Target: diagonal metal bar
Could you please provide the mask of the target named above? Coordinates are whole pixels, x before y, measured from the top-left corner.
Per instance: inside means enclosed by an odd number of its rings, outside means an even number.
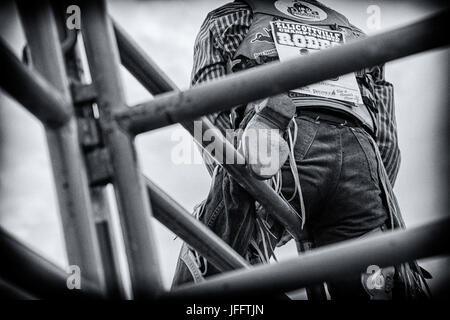
[[[154,217],[193,247],[204,257],[221,271],[226,271],[240,269],[249,269],[250,267],[247,261],[243,258],[221,239],[208,228],[189,214],[173,199],[157,186],[148,179],[145,179],[149,195],[152,202],[152,206]],[[285,295],[279,295],[273,298],[285,300],[289,298]]]
[[[175,84],[171,80],[147,55],[119,25],[113,21],[113,26],[117,41],[121,62],[130,72],[137,79],[142,83],[145,83],[147,90],[152,93],[155,94],[172,91],[174,90],[179,91]]]
[[[96,1],[80,1],[83,26],[82,30],[85,41],[86,51],[93,81],[98,93],[97,102],[99,106],[100,118],[106,145],[110,154],[113,170],[113,181],[118,201],[119,214],[123,228],[125,246],[128,259],[132,289],[134,298],[155,298],[164,290],[162,283],[151,218],[152,214],[150,202],[138,164],[132,138],[117,125],[111,118],[111,113],[126,109],[125,98],[120,78],[119,55],[111,22],[108,15],[105,1],[100,0]]]
[[[115,30],[117,36],[119,49],[121,56],[122,63],[151,94],[160,94],[168,91],[180,91],[176,86],[156,65],[120,27],[116,25]],[[231,165],[224,163],[224,168],[260,203],[261,203],[272,216],[286,226],[296,238],[300,238],[302,234],[300,229],[301,221],[298,215],[275,193],[273,189],[263,182],[257,180],[250,175],[246,167],[242,165]],[[205,118],[197,119],[198,129],[211,129],[210,132],[214,138],[214,141],[223,145],[223,154],[233,159],[236,159],[236,163],[245,163],[244,159],[229,141],[223,136],[219,130],[214,130],[214,125]],[[206,143],[202,140],[200,136],[194,134],[194,126],[192,122],[185,121],[180,124],[202,145],[206,147]]]
[[[80,270],[82,278],[80,284],[82,289],[78,290],[69,290],[67,286],[67,279],[68,275],[64,270],[38,254],[22,243],[4,229],[0,227],[0,250],[2,257],[2,262],[0,265],[0,279],[7,279],[10,284],[20,288],[35,298],[42,299],[48,299],[103,298],[105,297],[96,284],[91,282],[83,277],[83,269]]]
[[[223,153],[228,159],[231,154],[235,160],[230,164],[225,161],[219,161],[224,169],[257,201],[266,209],[269,214],[287,228],[292,235],[298,240],[302,239],[305,235],[301,228],[302,223],[300,215],[269,186],[266,182],[255,179],[249,172],[246,166],[244,158],[208,119],[204,118],[199,120],[194,129],[194,123],[184,122],[181,124],[195,137],[193,138],[205,148],[209,142],[203,140],[201,136],[193,134],[194,130],[207,131],[213,135],[215,140],[214,143],[217,145],[221,144],[223,147]]]
[[[80,268],[83,277],[97,286],[98,290],[103,291],[104,287],[104,277],[95,227],[93,222],[91,200],[89,195],[86,171],[82,159],[75,120],[73,116],[70,121],[57,129],[45,128],[59,206],[69,265],[76,265]],[[73,113],[68,81],[53,13],[49,1],[30,2],[23,0],[17,2],[22,24],[32,56],[33,64],[37,71],[53,85],[70,104],[66,106],[69,113]]]
[[[193,120],[201,116],[232,108],[237,105],[245,103],[338,76],[427,50],[450,44],[450,37],[435,37],[443,30],[448,29],[450,22],[450,10],[446,10],[429,18],[413,24],[338,47],[283,62],[272,63],[248,70],[180,92],[164,94],[152,100],[116,114],[117,121],[132,134],[137,134],[171,124],[184,121]]]
[[[62,95],[47,81],[39,74],[34,72],[20,61],[8,46],[4,40],[0,37],[0,87],[1,87],[35,116],[46,125],[53,128],[58,127],[68,122],[72,114],[69,101]]]
[[[21,288],[16,285],[9,282],[10,281],[0,277],[0,295],[2,299],[21,300],[36,300],[37,298],[22,288]]]
[[[193,247],[210,262],[215,265],[218,269],[224,271],[242,268],[248,268],[249,263],[237,253],[228,245],[202,223],[189,214],[186,210],[149,179],[145,179],[148,193],[152,202],[152,206],[154,217],[163,224]]]
[[[207,281],[193,285],[184,285],[176,288],[166,296],[170,298],[187,298],[191,299],[210,298],[220,298],[250,295],[256,296],[262,293],[273,293],[287,291],[325,281],[339,279],[353,273],[364,272],[368,266],[373,265],[383,267],[417,259],[450,253],[450,244],[447,239],[450,231],[450,218],[445,219],[407,230],[401,230],[390,232],[364,239],[346,241],[310,251],[297,258],[275,264],[256,266],[250,270],[233,271],[212,277]]]

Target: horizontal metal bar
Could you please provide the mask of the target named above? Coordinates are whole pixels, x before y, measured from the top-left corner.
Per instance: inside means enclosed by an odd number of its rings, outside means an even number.
[[[52,299],[79,298],[101,298],[102,296],[96,285],[91,284],[88,280],[82,278],[80,284],[82,289],[78,290],[69,290],[67,286],[67,279],[69,274],[48,260],[38,254],[23,244],[2,228],[0,226],[0,251],[1,255],[0,272],[0,278],[6,279],[8,283],[17,287],[36,298],[41,299],[54,298]],[[81,277],[83,274],[83,270],[81,270]]]
[[[4,40],[0,38],[0,86],[9,94],[41,121],[48,126],[53,128],[58,127],[66,123],[70,118],[72,114],[69,102],[47,81],[39,74],[33,71],[21,62],[7,45]]]
[[[449,44],[449,37],[437,37],[436,35],[448,28],[450,18],[449,9],[422,21],[391,31],[369,37],[365,39],[316,53],[312,55],[299,57],[285,62],[277,62],[237,73],[218,80],[209,82],[181,92],[164,94],[152,100],[116,114],[116,118],[124,128],[133,134],[137,134],[171,124],[195,119],[203,115],[209,114],[228,109],[238,105],[328,79],[416,53]]]
[[[139,82],[152,94],[161,94],[168,90],[173,91],[179,91],[175,84],[170,80],[143,51],[116,25],[116,34],[122,63]],[[260,203],[273,217],[287,227],[295,237],[301,238],[301,221],[299,217],[273,190],[263,182],[257,180],[251,176],[245,166],[223,164],[224,168]],[[215,142],[223,145],[224,154],[233,159],[239,159],[238,163],[244,163],[242,157],[232,144],[228,142],[219,130],[210,130]],[[201,124],[203,129],[214,129],[213,124],[205,118],[196,120]],[[180,124],[195,138],[193,123],[189,121]],[[205,147],[205,142],[199,139],[198,142]],[[136,59],[135,63],[132,59]]]
[[[146,54],[133,40],[117,23],[113,22],[114,30],[119,50],[121,62],[139,82],[146,84],[146,88],[153,94],[171,91],[178,91],[175,84],[162,71]]]
[[[152,206],[154,217],[178,236],[182,238],[185,242],[194,248],[211,263],[216,266],[219,270],[224,271],[242,268],[248,268],[249,265],[246,260],[237,253],[206,226],[191,215],[180,205],[150,180],[145,178],[145,180]]]
[[[222,298],[249,295],[257,296],[263,293],[274,293],[292,290],[324,281],[335,280],[349,275],[365,271],[368,266],[373,265],[383,267],[417,259],[450,253],[450,244],[447,239],[450,231],[450,217],[418,227],[390,232],[368,238],[347,241],[313,250],[291,260],[267,265],[256,266],[250,270],[234,271],[219,275],[210,277],[207,281],[193,285],[184,285],[177,288],[166,296],[170,298],[183,298],[193,299],[218,297]]]

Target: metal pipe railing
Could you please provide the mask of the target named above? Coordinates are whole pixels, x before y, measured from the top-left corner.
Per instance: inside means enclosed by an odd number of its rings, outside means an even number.
[[[133,134],[138,134],[153,129],[179,122],[193,120],[201,116],[229,109],[235,106],[335,77],[416,53],[446,45],[450,43],[449,37],[435,37],[443,30],[448,29],[450,18],[449,9],[421,21],[413,24],[338,47],[318,52],[313,55],[303,56],[284,62],[271,63],[235,74],[180,92],[164,94],[152,100],[116,114],[116,118],[120,125]]]
[[[146,178],[145,182],[151,201],[154,217],[188,244],[197,250],[211,263],[216,266],[219,270],[224,271],[248,267],[248,262],[238,254],[215,234],[203,224],[190,215],[185,209],[155,184],[150,180]],[[176,86],[170,79],[146,54],[117,23],[114,23],[114,29],[117,41],[121,62],[134,77],[152,94],[157,94],[169,91],[176,91],[180,90]]]
[[[137,44],[118,24],[113,21],[114,30],[117,41],[121,62],[134,77],[146,85],[146,89],[153,94],[155,94],[172,91],[180,91],[171,80],[157,65],[157,64],[150,60],[147,55]]]
[[[244,296],[252,294],[253,296],[264,293],[274,293],[292,290],[324,281],[340,279],[351,274],[356,274],[366,271],[367,266],[374,265],[384,267],[423,258],[450,253],[450,244],[447,239],[450,231],[450,218],[445,219],[407,230],[397,230],[368,238],[351,240],[309,251],[297,258],[273,264],[256,266],[250,270],[234,271],[211,277],[207,281],[193,285],[184,285],[176,288],[166,296],[170,298],[187,298],[191,299]]]
[[[145,179],[149,195],[152,202],[153,213],[155,218],[184,240],[188,244],[196,249],[205,258],[222,272],[239,269],[250,269],[249,263],[207,227],[187,212],[173,199],[157,186],[148,179]],[[285,294],[272,297],[284,300],[288,297]]]
[[[4,40],[0,38],[0,85],[4,90],[21,104],[37,118],[49,127],[56,128],[68,122],[71,116],[71,110],[69,102],[47,81],[39,74],[34,72],[20,61],[8,46]]]
[[[83,277],[83,272],[81,269],[81,289],[77,290],[69,290],[67,286],[67,279],[69,274],[22,243],[10,234],[0,227],[0,251],[3,257],[0,267],[0,279],[7,279],[8,283],[31,296],[27,298],[48,299],[91,298],[102,298],[103,296],[97,285],[92,283]]]
[[[269,214],[289,230],[290,233],[298,240],[304,238],[305,234],[301,228],[302,224],[301,216],[265,182],[254,178],[249,172],[248,167],[240,163],[245,163],[244,158],[208,119],[202,118],[201,123],[203,130],[214,133],[215,144],[223,144],[223,154],[227,157],[232,154],[236,162],[231,164],[224,161],[220,164],[254,199],[260,203]],[[185,122],[183,125],[191,134],[194,130],[194,124]],[[198,142],[205,147],[208,143],[202,140],[202,138],[194,136]],[[223,159],[226,159],[224,155]]]
[[[122,63],[139,82],[152,94],[160,94],[166,92],[166,90],[175,91],[180,91],[176,86],[156,65],[120,27],[116,25],[115,30],[117,36],[119,49],[121,56]],[[224,168],[260,203],[262,204],[271,215],[289,229],[292,234],[297,238],[303,237],[300,229],[301,223],[300,217],[294,212],[292,208],[285,203],[278,194],[264,182],[257,180],[251,176],[247,168],[243,165],[232,165],[223,163]],[[219,130],[214,130],[214,125],[207,118],[202,118],[197,120],[205,130],[211,129],[210,132],[214,138],[215,143],[221,143],[223,146],[223,154],[232,159],[236,159],[236,163],[245,163],[243,157],[225,137],[221,134]],[[194,133],[193,122],[182,122],[181,124],[194,138],[198,138]],[[206,146],[206,142],[199,138],[197,141],[201,145]],[[139,69],[134,67],[139,65]]]
[[[80,268],[84,278],[97,285],[99,290],[104,290],[104,278],[96,232],[93,220],[91,200],[89,195],[87,175],[82,158],[77,132],[77,126],[75,118],[71,117],[70,121],[56,129],[45,127],[54,178],[65,242],[69,265],[76,265]],[[65,68],[54,16],[49,1],[30,2],[23,0],[17,3],[23,28],[31,53],[34,68],[58,91],[69,104],[63,104],[59,107],[66,107],[69,114],[73,114],[73,108],[69,88],[69,84]],[[27,95],[22,90],[20,94]],[[44,107],[43,112],[48,111]],[[35,100],[39,101],[39,97]]]
[[[245,260],[214,234],[211,230],[195,219],[159,188],[147,179],[147,187],[151,198],[154,217],[179,236],[220,270],[224,271],[241,268],[245,268],[249,265]],[[153,95],[163,93],[167,91],[180,91],[175,85],[120,27],[116,23],[115,31],[122,63],[133,76]],[[300,237],[300,228],[301,222],[298,217],[270,187],[250,176],[247,170],[244,166],[235,167],[231,166],[225,166],[228,171],[241,182],[243,186],[252,193],[254,197],[260,201],[275,218],[285,224],[288,229],[298,238]],[[235,148],[228,142],[218,130],[213,130],[215,142],[220,141],[224,146],[224,154],[231,155],[235,159],[242,158]],[[194,137],[194,129],[191,122],[184,122],[180,124]],[[203,128],[213,128],[212,124],[206,119],[199,119]],[[200,138],[199,143],[204,145]],[[239,161],[244,164],[243,159]],[[277,296],[281,298],[286,296]]]
[[[178,236],[182,238],[186,243],[193,247],[212,264],[222,271],[225,271],[249,267],[247,261],[237,253],[206,226],[191,215],[180,205],[150,180],[145,179],[148,192],[151,200],[154,217]]]
[[[446,27],[449,16],[448,10],[424,21],[364,40],[295,60],[265,66],[228,77],[181,92],[164,94],[147,103],[127,110],[118,69],[119,49],[124,64],[152,93],[177,89],[131,40],[119,28],[115,28],[120,48],[116,47],[112,24],[107,15],[105,1],[91,1],[82,1],[83,31],[93,82],[97,90],[101,124],[114,169],[113,178],[119,200],[119,211],[123,226],[134,298],[157,297],[163,293],[150,218],[152,214],[148,193],[154,200],[155,216],[179,235],[188,239],[199,251],[224,269],[247,268],[247,263],[203,225],[187,213],[159,188],[146,180],[147,190],[139,170],[131,136],[119,128],[118,123],[133,134],[179,122],[193,134],[192,120],[202,115],[228,109],[234,106],[408,55],[448,44],[449,38],[432,36]],[[55,175],[70,260],[78,261],[93,293],[99,291],[103,278],[94,229],[85,172],[76,135],[67,80],[53,16],[48,1],[32,5],[32,10],[24,1],[19,1],[19,9],[36,68],[51,84],[28,71],[0,41],[0,61],[16,59],[9,71],[17,71],[19,79],[25,79],[34,94],[43,92],[50,106],[36,106],[33,112],[45,123],[59,127],[55,129],[46,128]],[[192,298],[243,295],[257,292],[278,293],[364,271],[368,265],[376,264],[382,267],[416,259],[450,252],[447,236],[450,229],[450,218],[406,231],[394,231],[362,240],[352,240],[311,251],[298,258],[276,264],[257,266],[251,270],[239,270],[212,277],[200,284],[182,286],[167,294],[167,298],[184,297]],[[3,234],[0,229],[1,249],[10,253],[12,264],[0,265],[0,274],[16,280],[15,285],[29,287],[15,272],[33,267],[32,281],[45,281],[41,288],[50,289],[50,293],[32,291],[43,296],[70,292],[65,286],[66,275],[30,250],[22,247]],[[264,206],[297,235],[301,224],[289,206],[266,184],[251,177],[244,165],[224,165],[225,169]],[[0,84],[25,104],[31,104],[29,95],[5,84],[6,76],[1,75]],[[42,115],[48,110],[62,106],[68,110],[67,116],[62,113],[54,117]],[[222,135],[216,137],[237,158],[243,158]],[[207,129],[215,128],[210,122],[203,119],[201,124]]]
[[[82,156],[86,163],[93,162],[89,160],[91,152],[95,149],[98,150],[102,147],[102,140],[100,136],[100,131],[96,124],[92,102],[87,99],[80,99],[84,101],[82,103],[79,99],[84,96],[78,92],[77,88],[88,86],[88,81],[87,76],[88,68],[81,62],[84,54],[81,42],[82,38],[78,36],[78,31],[68,29],[66,25],[67,13],[67,8],[73,3],[69,0],[52,2],[58,33],[61,40],[61,46],[65,59],[65,63],[68,77],[73,85],[71,89],[72,98],[75,102],[75,114],[78,124],[78,130],[83,153]],[[115,299],[126,298],[126,293],[120,272],[119,251],[116,240],[114,242],[114,235],[112,224],[112,211],[108,199],[106,185],[96,185],[90,184],[89,187],[95,225],[98,238],[105,281],[105,290],[108,299]],[[109,167],[103,163],[99,163],[98,166]]]
[[[203,224],[194,218],[181,206],[173,199],[149,179],[145,179],[148,192],[151,200],[154,217],[187,243],[194,248],[210,262],[220,270],[223,271],[249,267],[247,261],[238,254],[215,234]],[[133,76],[152,94],[158,94],[170,91],[180,91],[177,87],[163,71],[148,57],[121,27],[114,23],[114,30],[116,35],[121,61],[122,63]],[[193,130],[189,130],[193,136]]]
[[[79,1],[81,10],[83,25],[82,31],[89,65],[93,82],[98,94],[96,101],[99,107],[101,125],[105,141],[105,145],[109,152],[113,169],[112,178],[118,201],[118,205],[130,273],[131,284],[134,298],[156,298],[163,290],[158,257],[151,218],[152,214],[150,202],[138,164],[132,138],[117,125],[111,118],[111,113],[127,109],[124,94],[120,78],[119,55],[111,21],[106,11],[106,2],[102,1]]]
[[[37,300],[37,298],[24,290],[23,288],[18,287],[18,286],[11,283],[7,280],[3,278],[0,277],[0,296],[2,300],[6,298],[8,300]]]

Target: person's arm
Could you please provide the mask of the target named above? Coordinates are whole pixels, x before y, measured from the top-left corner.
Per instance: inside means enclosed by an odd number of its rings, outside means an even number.
[[[390,181],[392,185],[394,185],[400,166],[401,157],[398,145],[397,128],[395,112],[394,93],[394,88],[392,84],[385,79],[384,65],[371,68],[369,73],[370,79],[373,86],[373,92],[376,111],[376,118],[377,126],[376,141],[380,151],[382,159]]]
[[[251,24],[252,15],[249,7],[245,4],[236,1],[225,5],[220,8],[209,13],[204,21],[196,38],[194,48],[193,67],[191,77],[191,86],[217,79],[228,74],[227,64],[232,58],[237,49],[244,38]],[[227,129],[233,128],[230,118],[230,111],[224,111],[204,116],[209,120],[225,135]],[[214,171],[214,166],[210,160],[205,158],[205,162],[210,175]],[[204,157],[207,156],[202,153]]]
[[[236,2],[224,5],[220,8],[209,13],[202,25],[196,39],[194,47],[194,55],[193,68],[191,78],[191,86],[193,86],[222,77],[228,74],[227,66],[246,34],[251,24],[252,16],[250,8],[244,3]],[[225,111],[216,113],[206,116],[212,123],[224,133],[226,129],[232,129],[229,111]]]
[[[194,47],[194,59],[191,80],[191,86],[192,86],[222,77],[227,74],[226,65],[226,61],[224,60],[222,51],[215,38],[213,30],[214,26],[214,21],[209,14],[201,27],[199,34],[197,36]],[[221,112],[205,116],[224,133],[226,129],[230,128],[230,124],[225,113]]]

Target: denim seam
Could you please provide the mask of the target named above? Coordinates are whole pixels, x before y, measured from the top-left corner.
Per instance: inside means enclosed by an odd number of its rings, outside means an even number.
[[[314,132],[310,141],[305,149],[302,154],[299,155],[299,159],[294,159],[297,161],[295,162],[300,162],[304,160],[310,150],[310,149],[316,138],[317,134],[319,130],[319,127],[316,122],[312,121],[311,122],[317,125],[315,128]],[[301,126],[299,129],[300,135],[301,133]],[[301,120],[305,120],[307,119],[303,119]],[[307,121],[309,121],[308,119]]]
[[[234,238],[232,243],[231,244],[232,248],[235,248],[236,243],[239,238],[241,231],[246,224],[246,223],[248,220],[248,216],[246,216],[246,217],[242,222],[239,227],[239,228],[236,233],[236,236]],[[243,248],[243,251],[246,251],[247,248]],[[245,233],[243,234],[249,234],[249,232]]]
[[[186,247],[186,251],[180,256],[180,258],[186,266],[188,270],[193,278],[194,282],[199,282],[203,280],[205,280],[204,279],[201,273],[200,269],[195,262],[194,259],[190,253],[189,249],[190,248]]]
[[[355,132],[353,129],[350,130],[358,142],[364,154],[370,173],[372,179],[374,183],[378,184],[379,182],[379,178],[378,180],[377,175],[374,171],[378,172],[378,168],[373,168],[373,167],[370,163],[369,157],[366,150],[362,144],[361,140]]]
[[[377,175],[377,180],[376,182],[380,188],[382,200],[388,214],[387,218],[393,226],[396,223],[393,220],[393,207],[396,204],[390,204],[389,197],[388,192],[389,194],[388,186],[383,183],[383,175],[385,180],[389,183],[389,178],[385,170],[383,170],[383,165],[381,157],[379,154],[379,150],[376,150],[377,146],[373,138],[369,134],[362,130],[361,134],[366,135],[368,139],[372,149],[376,155]],[[401,212],[399,211],[398,213],[400,216],[399,218],[401,219]],[[395,198],[395,194],[392,194],[394,198]],[[393,193],[392,187],[391,189],[392,193]]]
[[[224,205],[224,201],[223,198],[222,198],[214,210],[212,215],[209,218],[207,222],[207,226],[211,228],[215,221],[218,216],[218,212],[222,209]]]
[[[329,199],[328,203],[330,203],[335,199],[337,188],[338,190],[339,183],[341,179],[342,173],[343,159],[343,155],[342,136],[342,132],[343,131],[339,130],[339,151],[337,152],[339,159],[339,172],[335,181],[333,190],[329,192]],[[330,206],[328,205],[324,207],[326,209]]]

